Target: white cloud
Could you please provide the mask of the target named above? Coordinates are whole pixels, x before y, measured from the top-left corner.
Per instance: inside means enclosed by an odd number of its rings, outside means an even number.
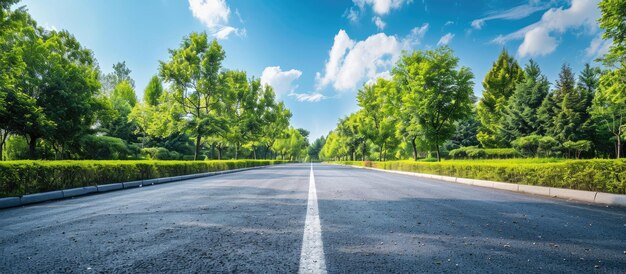
[[[313,92],[315,93],[291,93],[290,96],[292,96],[296,97],[296,100],[300,102],[318,102],[320,101],[329,98],[318,92]]]
[[[612,45],[612,41],[608,40],[604,40],[602,37],[602,33],[598,33],[592,40],[590,43],[589,47],[585,49],[586,56],[595,59],[601,57],[609,52],[610,46]]]
[[[382,31],[385,28],[386,24],[379,16],[374,16],[372,19],[372,20],[377,27],[377,29]]]
[[[354,90],[359,83],[373,79],[390,69],[400,56],[403,50],[409,50],[420,42],[428,28],[428,24],[424,24],[423,26],[414,28],[409,35],[401,39],[394,36],[388,36],[384,33],[380,33],[370,36],[362,41],[352,41],[344,30],[340,30],[334,39],[334,43],[329,52],[329,58],[326,62],[323,76],[319,71],[316,75],[316,86],[318,90],[332,84],[335,90],[341,91]]]
[[[550,36],[548,31],[544,27],[539,27],[531,30],[526,33],[523,43],[518,47],[518,53],[522,56],[539,56],[546,55],[554,51],[557,46],[557,42],[554,38]]]
[[[231,12],[225,0],[188,0],[189,4],[189,8],[192,12],[192,15],[205,25],[217,39],[226,39],[233,33],[241,37],[246,36],[246,30],[232,27],[228,25],[230,14]],[[243,22],[237,10],[236,9],[236,14],[239,18],[240,22]]]
[[[401,7],[405,4],[410,4],[413,0],[353,0],[353,3],[357,6],[362,10],[367,6],[371,6],[372,10],[379,15],[384,15],[388,14],[391,10],[395,9],[399,9]]]
[[[454,21],[447,21],[446,23],[445,21],[444,27],[447,26],[455,24],[454,23]]]
[[[263,70],[262,75],[260,80],[262,85],[269,85],[273,88],[277,95],[287,94],[291,94],[297,87],[292,83],[296,80],[303,74],[300,70],[293,69],[286,71],[281,70],[280,66],[275,66],[271,67],[267,67]]]
[[[547,9],[547,6],[542,5],[537,7],[535,1],[531,1],[531,3],[517,6],[510,9],[509,10],[493,12],[489,15],[485,17],[471,21],[471,26],[475,29],[481,29],[487,21],[498,19],[513,20],[521,19],[526,17],[536,12]]]
[[[600,12],[597,6],[599,0],[571,0],[571,6],[567,8],[562,7],[550,9],[543,14],[541,20],[524,28],[512,33],[503,36],[501,35],[494,39],[493,42],[502,44],[508,41],[522,39],[524,40],[518,49],[518,53],[523,57],[525,56],[544,55],[552,53],[558,45],[558,42],[554,35],[563,33],[571,29],[585,29],[590,33],[596,32],[598,28],[597,20],[600,16]]]
[[[441,37],[437,44],[437,46],[448,45],[454,37],[455,35],[451,33],[448,33]]]
[[[358,21],[360,17],[360,13],[359,10],[354,8],[355,7],[352,7],[345,11],[344,17],[345,17],[351,21],[353,23],[359,22]]]

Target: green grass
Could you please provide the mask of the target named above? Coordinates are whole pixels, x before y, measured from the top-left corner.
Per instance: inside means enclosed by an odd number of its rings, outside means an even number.
[[[287,161],[263,160],[233,160],[211,161],[168,161],[134,160],[127,161],[105,160],[55,161],[34,161],[23,160],[0,162],[0,197],[17,196],[34,193],[71,188],[121,182],[176,176],[199,173],[276,164]]]
[[[522,184],[595,191],[622,194],[626,194],[626,159],[614,160],[599,159],[587,160],[576,160],[541,158],[525,159],[483,160],[450,160],[439,162],[417,162],[408,160],[402,161],[373,162],[345,161],[336,163],[412,172],[476,179],[489,180]]]

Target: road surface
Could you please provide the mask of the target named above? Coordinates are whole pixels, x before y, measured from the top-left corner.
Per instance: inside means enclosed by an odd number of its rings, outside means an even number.
[[[139,273],[182,272],[295,273],[299,272],[358,273],[474,272],[479,273],[543,272],[568,273],[626,273],[626,209],[603,207],[383,172],[331,165],[291,164],[236,173],[45,203],[0,211],[0,273],[74,272],[78,273],[125,272]]]

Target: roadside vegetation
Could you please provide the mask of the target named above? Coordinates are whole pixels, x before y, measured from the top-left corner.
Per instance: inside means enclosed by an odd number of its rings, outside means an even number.
[[[281,159],[298,160],[305,159],[309,133],[305,130],[293,128],[290,124],[291,111],[278,101],[271,86],[262,86],[259,79],[252,78],[244,71],[231,70],[221,67],[226,54],[216,40],[210,41],[205,33],[192,33],[182,39],[179,48],[169,49],[169,58],[160,62],[159,69],[146,87],[136,87],[129,68],[124,61],[114,64],[112,73],[103,73],[92,51],[82,46],[74,36],[66,31],[46,30],[34,21],[25,8],[19,6],[18,0],[0,1],[0,160],[38,159],[55,160],[73,159],[120,160],[140,159],[163,160]],[[135,91],[144,88],[143,98],[137,98]]]
[[[534,177],[536,168],[525,173],[521,168],[507,166],[503,174],[498,170],[482,171],[487,159],[532,158],[556,158],[579,159],[624,157],[626,134],[626,34],[626,2],[606,0],[599,3],[602,15],[598,25],[605,30],[603,38],[612,43],[609,52],[600,59],[602,68],[594,67],[588,64],[576,75],[567,63],[563,64],[557,79],[551,82],[542,72],[539,64],[532,60],[522,66],[504,48],[482,82],[482,98],[476,98],[473,91],[474,77],[470,69],[459,65],[459,60],[448,47],[407,53],[398,61],[391,73],[390,79],[380,79],[374,83],[366,83],[358,92],[357,98],[360,109],[339,121],[336,128],[326,136],[314,142],[322,160],[374,160],[378,166],[384,161],[411,159],[473,159],[467,162],[443,162],[439,165],[418,163],[414,166],[466,167],[468,175],[496,179],[516,176],[528,175],[527,180],[546,183]],[[622,182],[626,179],[609,172],[614,168],[604,168],[602,163],[609,165],[624,165],[623,161],[606,162],[598,161],[563,162],[564,166],[581,165],[586,169],[601,168],[608,180]],[[614,192],[614,183],[600,183],[602,187]],[[475,170],[482,174],[495,173],[491,175],[476,175]],[[561,180],[570,178],[561,173]]]
[[[74,161],[70,160],[52,161],[38,161],[25,160],[21,161],[10,161],[0,162],[0,197],[15,196],[57,190],[121,182],[125,182],[158,178],[210,172],[241,168],[271,165],[286,162],[278,160],[241,160],[203,161],[144,161],[128,160],[122,161],[108,160],[100,161],[88,160]]]
[[[475,179],[531,185],[592,191],[620,194],[626,194],[626,159],[600,159],[578,160],[540,158],[536,159],[480,160],[446,160],[439,162],[433,162],[406,160],[381,162],[375,161],[341,161],[335,162],[340,164],[362,166],[385,169]]]

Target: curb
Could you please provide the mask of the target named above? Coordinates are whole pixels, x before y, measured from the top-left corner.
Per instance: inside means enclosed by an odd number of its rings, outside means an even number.
[[[48,201],[74,197],[95,193],[102,193],[106,192],[126,189],[167,183],[212,176],[227,174],[268,167],[269,165],[260,166],[236,169],[194,174],[143,180],[118,183],[82,187],[46,192],[24,195],[20,197],[8,197],[0,198],[0,209],[15,207]]]
[[[602,205],[626,207],[626,195],[589,191],[549,187],[518,184],[502,182],[491,181],[454,177],[429,174],[389,170],[368,167],[348,165],[342,165],[356,168],[400,174],[417,177],[433,179],[462,184],[490,188],[504,190],[514,192],[572,200]]]

